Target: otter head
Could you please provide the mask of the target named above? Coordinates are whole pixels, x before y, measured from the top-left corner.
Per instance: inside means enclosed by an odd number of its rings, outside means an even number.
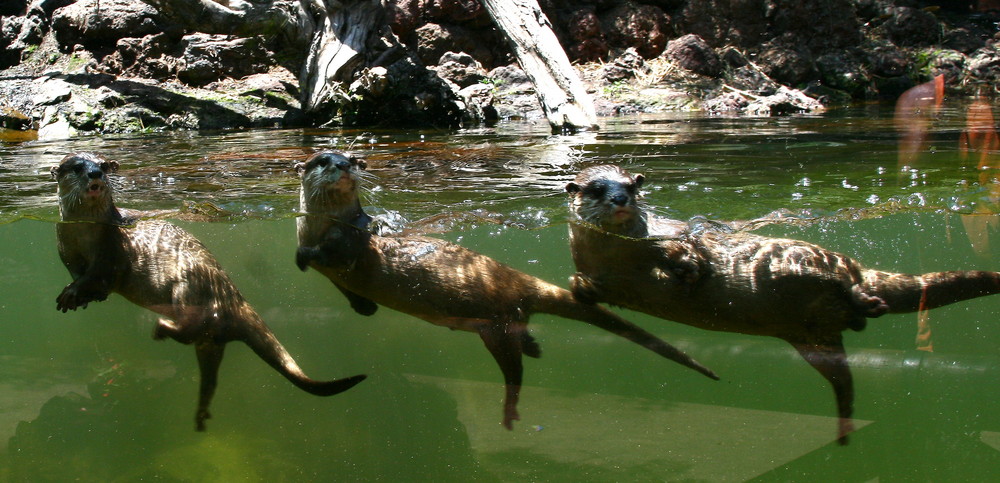
[[[646,221],[644,212],[639,205],[640,189],[644,181],[643,175],[632,175],[618,166],[610,165],[603,165],[588,168],[580,172],[574,181],[567,184],[566,191],[571,195],[570,209],[579,219],[609,232],[631,236],[645,236]]]
[[[58,183],[57,193],[59,198],[60,211],[63,219],[103,219],[113,207],[112,187],[109,175],[117,171],[119,164],[92,153],[82,152],[68,155],[61,160],[59,165],[51,168],[51,175]]]
[[[302,208],[308,212],[327,212],[360,207],[358,196],[359,183],[367,163],[355,157],[331,151],[323,151],[313,155],[304,162],[295,165],[301,179],[302,190],[301,194]]]

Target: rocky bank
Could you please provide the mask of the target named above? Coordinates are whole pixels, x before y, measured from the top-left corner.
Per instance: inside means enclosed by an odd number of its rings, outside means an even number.
[[[306,7],[296,0],[6,0],[0,7],[0,119],[5,139],[70,137],[83,134],[166,130],[380,124],[455,127],[511,118],[542,118],[529,78],[514,63],[509,47],[477,0],[383,0],[385,31],[380,56],[369,60],[339,86],[339,103],[321,114],[303,112],[298,84],[311,37],[302,20]],[[996,95],[1000,70],[1000,1],[834,0],[540,0],[566,52],[590,87],[601,115],[686,108],[746,115],[775,115],[864,100],[893,99],[908,88],[943,73],[950,94]]]

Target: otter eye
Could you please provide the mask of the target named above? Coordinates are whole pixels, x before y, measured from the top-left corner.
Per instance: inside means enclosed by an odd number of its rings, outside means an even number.
[[[75,174],[79,174],[83,172],[83,168],[84,168],[83,164],[78,162],[79,163],[75,163],[72,167],[72,169]]]
[[[100,168],[102,171],[107,172],[111,170],[111,166],[110,162],[106,161],[105,161],[101,163]]]
[[[602,198],[607,191],[607,186],[603,183],[592,183],[587,186],[583,190],[585,194],[591,197],[598,198]]]
[[[315,161],[315,166],[320,167],[325,167],[329,165],[329,159],[325,156],[324,156],[317,158]]]

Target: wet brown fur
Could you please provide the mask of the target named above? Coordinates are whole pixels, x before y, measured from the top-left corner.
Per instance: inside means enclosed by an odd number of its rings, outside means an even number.
[[[714,229],[692,229],[684,222],[652,216],[641,208],[639,190],[644,180],[642,175],[632,175],[616,166],[606,165],[584,169],[567,187],[573,219],[570,226],[571,250],[578,271],[570,280],[575,298],[590,303],[605,302],[704,329],[776,337],[788,342],[833,385],[840,419],[839,440],[843,445],[852,429],[853,384],[842,339],[844,329],[862,330],[867,318],[890,312],[910,312],[1000,292],[1000,273],[979,271],[957,271],[910,275],[866,269],[849,257],[803,241],[763,237],[749,233]]]
[[[364,379],[363,375],[327,382],[308,378],[233,284],[215,259],[199,241],[183,230],[167,222],[141,219],[142,212],[116,208],[109,176],[119,165],[90,153],[76,153],[64,157],[59,166],[52,168],[52,175],[57,181],[62,222],[57,225],[58,251],[73,280],[57,297],[57,309],[63,312],[87,307],[89,302],[105,300],[113,291],[140,306],[162,315],[154,331],[154,339],[172,338],[180,343],[195,345],[201,374],[200,393],[196,418],[196,430],[203,431],[210,415],[208,410],[217,382],[217,375],[226,342],[242,340],[263,359],[299,388],[316,395],[329,396],[348,389]]]
[[[372,315],[379,304],[412,315],[434,324],[477,333],[499,365],[505,380],[504,426],[509,429],[519,417],[516,409],[523,374],[522,355],[539,358],[541,349],[527,331],[528,318],[535,312],[549,313],[586,322],[614,333],[713,378],[717,376],[672,346],[601,307],[578,303],[570,292],[457,245],[437,239],[419,236],[377,236],[366,230],[370,219],[361,208],[357,192],[363,166],[357,159],[333,152],[320,152],[297,166],[302,179],[301,208],[304,213],[298,220],[299,247],[295,260],[302,271],[310,267],[329,278],[347,297],[355,310],[364,315]]]

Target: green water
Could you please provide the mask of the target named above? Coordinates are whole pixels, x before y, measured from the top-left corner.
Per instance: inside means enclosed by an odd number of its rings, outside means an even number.
[[[441,236],[562,286],[573,269],[568,250],[564,186],[582,166],[612,161],[647,176],[646,200],[664,216],[746,219],[784,210],[796,221],[765,227],[763,233],[804,239],[853,255],[870,267],[910,272],[962,269],[1000,269],[994,231],[983,227],[974,247],[968,230],[991,205],[973,162],[962,162],[957,147],[962,108],[942,111],[917,162],[904,169],[897,162],[897,131],[888,106],[774,119],[707,118],[689,114],[605,119],[600,133],[553,138],[545,125],[513,123],[491,129],[445,132],[262,131],[157,135],[0,145],[0,350],[0,481],[375,481],[988,481],[1000,474],[1000,350],[1000,297],[974,300],[930,311],[934,352],[916,351],[917,314],[872,318],[866,331],[844,335],[855,377],[857,430],[847,447],[837,446],[834,398],[828,384],[782,341],[698,330],[632,312],[620,313],[693,355],[723,377],[717,383],[583,323],[537,313],[530,324],[544,357],[526,360],[519,421],[512,432],[500,427],[503,378],[477,336],[447,330],[384,308],[372,317],[357,316],[325,277],[298,271],[293,263],[298,182],[292,165],[319,147],[349,147],[365,156],[375,177],[368,205],[405,223],[447,212],[434,226]],[[238,342],[228,349],[206,434],[192,431],[198,377],[193,348],[150,338],[156,316],[117,297],[65,315],[55,310],[55,297],[70,280],[55,250],[55,185],[47,172],[64,154],[89,149],[121,162],[119,205],[146,209],[217,208],[208,221],[175,221],[203,241],[308,374],[323,379],[366,373],[370,378],[346,393],[323,399],[298,391]]]

